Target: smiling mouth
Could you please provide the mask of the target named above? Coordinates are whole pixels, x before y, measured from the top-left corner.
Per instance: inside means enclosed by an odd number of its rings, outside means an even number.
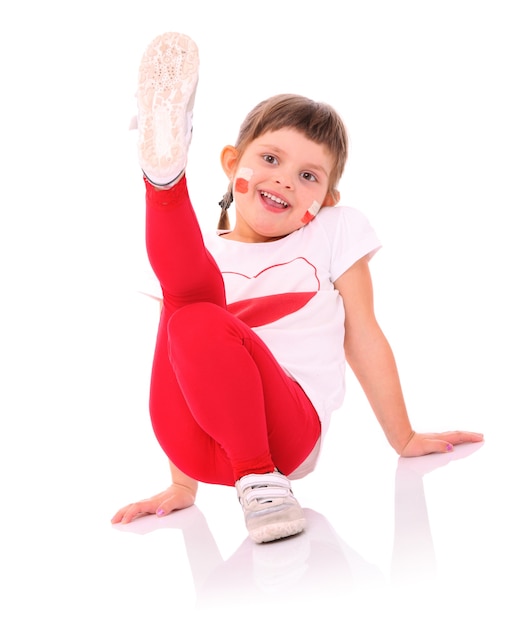
[[[264,191],[260,192],[261,197],[262,197],[267,200],[272,202],[275,205],[284,208],[288,208],[289,204],[280,198],[269,193]]]

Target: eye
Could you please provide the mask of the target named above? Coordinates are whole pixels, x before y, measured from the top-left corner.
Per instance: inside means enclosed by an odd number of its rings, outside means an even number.
[[[318,179],[310,172],[306,171],[301,173],[301,178],[307,181],[312,182],[317,182]]]
[[[263,156],[263,160],[267,163],[274,165],[278,164],[278,159],[274,156],[270,154],[264,154]]]

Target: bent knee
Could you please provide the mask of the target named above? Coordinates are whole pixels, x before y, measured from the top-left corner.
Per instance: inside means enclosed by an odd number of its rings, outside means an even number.
[[[216,335],[223,324],[222,320],[226,320],[226,315],[229,315],[224,308],[209,302],[200,302],[187,305],[175,311],[168,321],[167,329],[170,340],[176,341],[181,345],[187,343],[196,345],[197,341]]]

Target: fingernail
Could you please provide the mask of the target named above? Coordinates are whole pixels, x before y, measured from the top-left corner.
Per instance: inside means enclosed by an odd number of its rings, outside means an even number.
[[[163,509],[159,508],[156,512],[157,516],[163,516],[165,515],[165,511]]]
[[[453,449],[453,445],[451,444],[447,444],[446,450],[449,452],[451,452]]]

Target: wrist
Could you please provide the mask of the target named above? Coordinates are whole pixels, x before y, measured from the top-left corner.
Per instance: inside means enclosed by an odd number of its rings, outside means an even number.
[[[177,495],[179,501],[181,502],[182,508],[193,505],[195,501],[197,492],[197,487],[198,483],[192,484],[186,484],[179,482],[175,482],[173,481],[171,486],[170,491]]]
[[[412,440],[416,434],[414,430],[411,430],[406,439],[403,440],[403,444],[401,444],[398,446],[393,446],[396,451],[399,455],[402,455],[405,450]]]

